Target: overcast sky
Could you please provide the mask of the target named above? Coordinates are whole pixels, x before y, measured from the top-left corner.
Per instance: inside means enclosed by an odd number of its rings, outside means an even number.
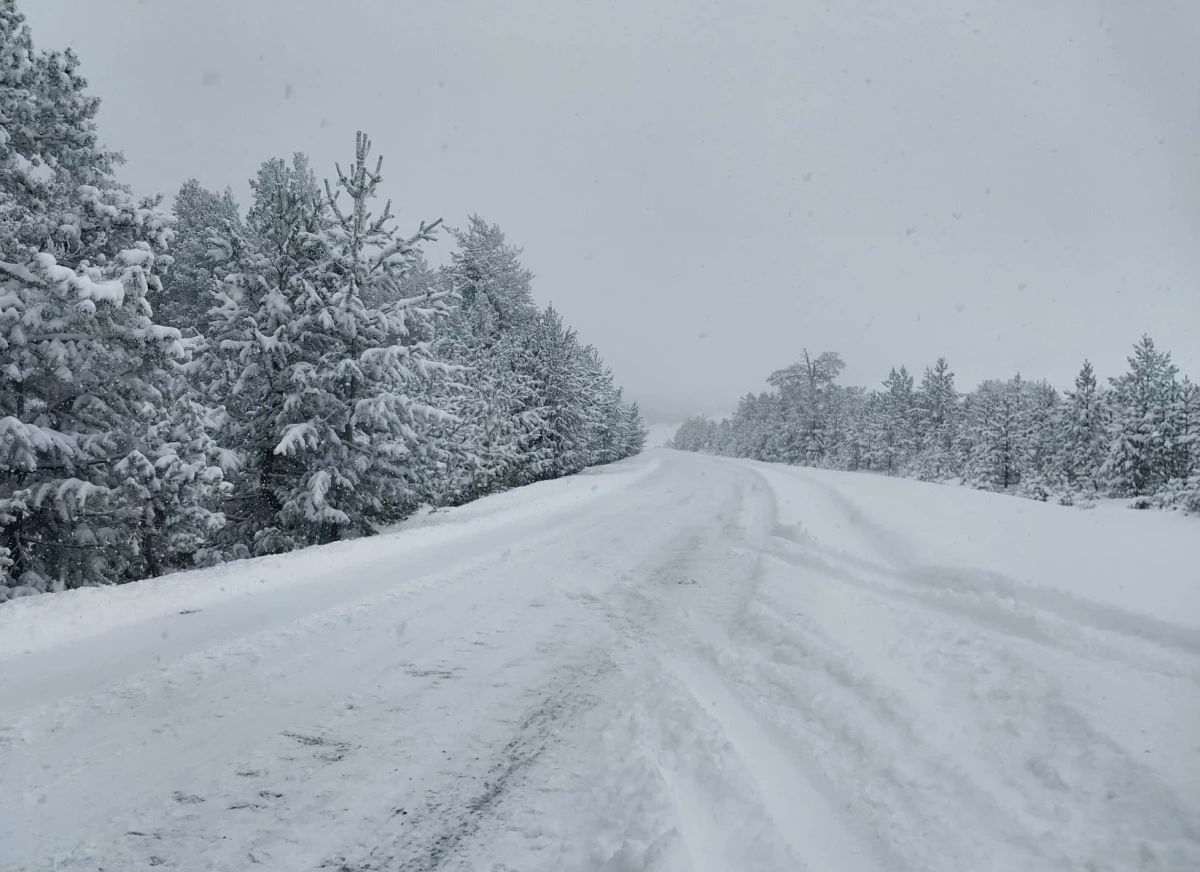
[[[265,157],[308,151],[320,175],[351,156],[355,130],[366,129],[385,158],[385,186],[405,227],[439,216],[455,226],[473,211],[502,226],[535,274],[537,299],[554,302],[585,339],[596,344],[651,420],[727,410],[806,347],[842,353],[848,383],[875,384],[901,362],[917,372],[944,354],[964,387],[1018,371],[1067,387],[1085,356],[1105,375],[1117,374],[1134,339],[1148,331],[1195,378],[1200,372],[1200,2],[1081,0],[742,2],[399,2],[384,0],[23,0],[39,47],[76,47],[94,92],[102,98],[101,133],[129,159],[122,176],[138,193],[173,192],[188,176],[247,198],[247,180]]]

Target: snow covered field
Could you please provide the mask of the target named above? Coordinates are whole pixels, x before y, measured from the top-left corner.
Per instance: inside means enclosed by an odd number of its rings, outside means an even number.
[[[695,870],[1200,870],[1200,526],[1195,519],[1105,507],[1088,511],[915,482],[652,451],[617,465],[415,519],[389,535],[109,589],[72,592],[0,605],[0,870],[121,870]]]

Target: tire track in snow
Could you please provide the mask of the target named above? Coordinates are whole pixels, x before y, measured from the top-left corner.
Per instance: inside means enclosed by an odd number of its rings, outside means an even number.
[[[886,856],[885,869],[902,868],[922,871],[1007,870],[1016,862],[1024,868],[1069,869],[1005,814],[1003,806],[923,734],[890,687],[865,672],[852,653],[828,638],[816,623],[780,613],[769,602],[755,602],[741,631],[727,643],[707,648],[706,657],[753,705],[753,710],[787,738],[789,753],[812,766],[822,784],[861,831],[875,834]]]
[[[822,493],[840,510],[867,545],[886,561],[883,565],[863,560],[861,556],[824,547],[802,530],[784,531],[778,538],[791,541],[804,551],[817,552],[838,563],[849,563],[930,595],[947,594],[989,598],[993,601],[1036,609],[1053,615],[1065,623],[1074,624],[1104,633],[1114,632],[1157,645],[1178,649],[1193,655],[1200,655],[1200,629],[1133,612],[1052,588],[1022,583],[993,571],[967,566],[945,566],[931,565],[919,559],[903,538],[878,519],[870,516],[836,487],[790,467],[780,466],[774,470]]]
[[[435,872],[454,859],[465,843],[472,839],[515,785],[527,776],[529,770],[558,740],[557,733],[599,701],[588,689],[612,669],[613,663],[596,650],[593,660],[536,693],[540,698],[521,718],[514,735],[496,751],[480,778],[465,771],[447,785],[442,784],[426,798],[423,808],[410,812],[406,810],[393,816],[394,827],[378,834],[378,842],[359,860],[352,855],[335,857],[320,864],[319,868],[345,872]]]
[[[603,524],[594,525],[584,547],[572,549],[571,566],[588,568],[588,574],[608,577],[608,586],[574,583],[568,590],[553,582],[550,587],[609,629],[611,637],[592,657],[605,665],[598,671],[586,664],[546,691],[547,701],[534,706],[510,741],[493,754],[485,784],[474,789],[460,788],[456,777],[443,778],[422,809],[405,814],[404,833],[393,833],[386,825],[380,829],[372,850],[349,852],[325,863],[327,868],[349,872],[423,872],[447,868],[463,868],[474,851],[490,858],[488,849],[478,847],[485,833],[489,839],[514,838],[500,819],[515,812],[510,801],[515,792],[527,799],[537,790],[528,782],[534,769],[546,774],[563,755],[562,746],[578,728],[578,723],[599,700],[591,689],[606,680],[614,665],[614,657],[627,663],[629,647],[640,647],[659,619],[658,600],[645,590],[690,588],[688,577],[679,570],[704,548],[705,532],[714,524],[733,530],[741,505],[740,491],[728,496],[707,486],[700,493],[708,499],[686,500],[682,506],[689,514],[681,518],[674,531],[639,560],[636,549],[628,553],[600,545],[609,541]],[[665,869],[677,869],[678,837],[668,828],[652,834],[643,856],[648,864],[666,863]],[[707,508],[714,495],[721,498],[714,518]],[[636,564],[627,570],[620,567],[632,557]],[[689,518],[706,519],[706,523],[688,523]]]
[[[1200,864],[1200,838],[1182,797],[1057,692],[1057,681],[1020,653],[1029,642],[1094,660],[1099,653],[1115,663],[1194,682],[1197,672],[1187,644],[1156,619],[1126,621],[1123,611],[1069,596],[1023,597],[1026,589],[998,575],[977,578],[970,569],[936,570],[892,558],[888,567],[827,548],[797,525],[775,528],[767,549],[773,582],[759,592],[742,633],[710,649],[710,655],[769,718],[783,724],[811,759],[825,761],[829,785],[849,799],[875,794],[865,818],[882,833],[896,861],[905,856],[913,868],[934,869],[943,861],[907,835],[921,831],[958,858],[959,868],[1006,868],[1006,863],[1061,869],[1197,868]],[[879,633],[920,658],[892,664],[897,650],[876,643],[863,652],[840,643],[856,639],[852,616],[861,611],[868,634]],[[996,850],[988,856],[941,826],[956,816],[964,830]],[[908,614],[929,614],[929,623],[894,627],[870,615]],[[872,610],[861,609],[870,600],[840,593],[839,584],[883,598]],[[857,535],[869,538],[881,529],[858,513]],[[961,616],[988,630],[984,635],[962,632]],[[830,637],[821,616],[844,600],[828,617],[839,618]],[[852,780],[872,771],[879,773],[867,786]],[[914,708],[903,695],[922,688]],[[945,807],[944,798],[961,797],[959,808]],[[908,670],[914,675],[897,686],[890,682]],[[876,552],[896,555],[886,544]],[[969,731],[955,736],[951,724]]]
[[[929,568],[900,573],[869,565],[860,569],[839,555],[797,542],[795,536],[775,536],[766,555],[771,559],[876,594],[943,612],[948,616],[967,618],[985,630],[1076,653],[1087,658],[1100,657],[1170,677],[1183,677],[1200,685],[1200,652],[1191,647],[1192,630],[1136,616],[1096,603],[1094,609],[1046,608],[1037,593],[1000,575],[963,568]],[[1096,623],[1080,616],[1104,613],[1108,619]]]
[[[652,561],[626,582],[621,599],[592,603],[645,660],[638,719],[655,769],[667,791],[680,842],[678,863],[663,868],[718,872],[725,869],[792,868],[804,857],[809,868],[869,872],[883,870],[862,833],[854,833],[821,792],[768,735],[712,670],[690,653],[697,632],[706,637],[739,620],[756,596],[766,535],[775,523],[775,503],[765,481],[754,472],[737,468],[731,495],[711,518],[717,530],[685,529]],[[679,751],[680,743],[697,741],[711,749],[702,761]],[[637,863],[619,868],[644,868]]]
[[[863,833],[852,830],[827,797],[793,761],[741,703],[718,675],[696,658],[676,654],[665,659],[665,667],[679,679],[701,706],[719,725],[757,787],[760,797],[778,832],[810,869],[844,872],[881,872],[885,869]]]

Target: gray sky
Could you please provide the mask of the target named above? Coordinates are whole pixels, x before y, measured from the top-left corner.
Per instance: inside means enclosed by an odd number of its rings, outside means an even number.
[[[847,383],[875,384],[901,362],[916,372],[944,354],[964,387],[1017,371],[1067,386],[1086,355],[1104,375],[1116,375],[1133,340],[1147,331],[1195,378],[1200,377],[1200,20],[1197,2],[1086,0],[742,2],[401,2],[374,0],[23,0],[39,47],[76,47],[94,92],[103,98],[102,135],[129,158],[122,177],[140,193],[173,192],[189,175],[216,189],[231,183],[245,205],[248,179],[264,158],[306,150],[320,174],[351,157],[355,129],[366,129],[385,158],[385,186],[405,227],[435,216],[457,225],[472,211],[502,226],[536,274],[535,296],[553,303],[602,353],[652,420],[725,410],[806,347],[842,353]]]

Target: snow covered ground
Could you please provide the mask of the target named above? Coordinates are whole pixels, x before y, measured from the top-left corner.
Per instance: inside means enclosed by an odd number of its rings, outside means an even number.
[[[1200,524],[1190,518],[1103,508],[1087,512],[923,483],[652,451],[630,461],[417,519],[387,536],[110,589],[73,592],[0,605],[0,870],[82,870],[655,870],[1200,870]]]

